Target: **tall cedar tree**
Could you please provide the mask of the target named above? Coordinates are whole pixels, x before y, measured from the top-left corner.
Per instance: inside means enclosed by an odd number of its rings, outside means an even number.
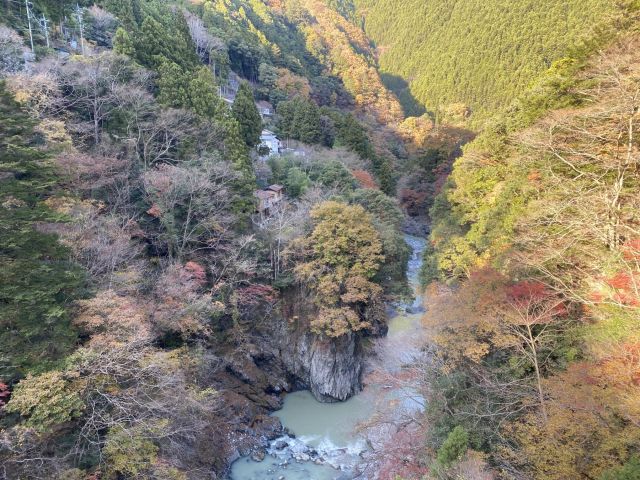
[[[232,107],[232,114],[239,124],[242,136],[248,147],[255,147],[260,141],[260,136],[262,129],[262,122],[261,117],[256,106],[252,90],[248,83],[243,82],[238,91]]]
[[[165,60],[169,60],[179,65],[188,72],[195,69],[200,62],[195,52],[195,47],[189,33],[184,16],[179,10],[173,12],[168,9],[157,4],[151,4],[158,8],[154,11],[147,11],[139,31],[134,37],[135,42],[136,60],[142,65],[155,69]],[[144,10],[151,10],[150,6]]]
[[[140,2],[137,0],[106,0],[104,3],[105,8],[116,16],[117,16],[121,23],[127,31],[136,31],[141,20],[141,11]]]
[[[321,118],[319,109],[315,103],[303,98],[297,97],[292,100],[279,103],[277,108],[278,116],[278,129],[280,134],[286,137],[301,141],[308,144],[319,144],[322,140]]]
[[[318,107],[312,101],[302,101],[299,105],[294,118],[298,133],[298,139],[303,142],[309,144],[314,144],[319,143],[321,139],[320,116]]]
[[[55,173],[42,150],[34,147],[34,124],[6,90],[4,83],[0,83],[0,203],[0,310],[0,327],[2,334],[0,345],[0,380],[10,380],[28,371],[47,369],[72,349],[77,337],[69,322],[64,308],[80,287],[82,275],[80,269],[69,263],[67,250],[58,242],[55,234],[42,232],[36,225],[54,221],[53,215],[42,203],[52,193],[51,187],[56,181]]]
[[[135,57],[135,47],[130,35],[124,28],[118,27],[114,36],[113,41],[113,50],[117,53],[122,55],[126,55],[130,57]]]

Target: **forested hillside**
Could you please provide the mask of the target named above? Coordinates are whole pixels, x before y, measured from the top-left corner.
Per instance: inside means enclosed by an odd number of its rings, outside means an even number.
[[[399,3],[393,0],[356,0],[358,19],[362,18],[365,31],[376,44],[381,71],[392,77],[389,84],[401,88],[403,83],[392,79],[397,76],[407,81],[410,94],[431,111],[446,117],[448,109],[461,103],[470,108],[474,115],[482,117],[510,104],[516,96],[522,94],[531,81],[549,67],[553,61],[565,56],[569,47],[599,24],[610,10],[613,3],[609,0],[520,1],[500,0],[409,0]],[[398,90],[400,98],[407,97],[407,91]]]
[[[282,430],[268,414],[281,404],[283,393],[311,380],[285,363],[282,352],[295,334],[316,341],[357,343],[385,331],[385,303],[407,294],[405,267],[409,252],[400,231],[404,216],[393,196],[397,174],[391,166],[400,159],[373,138],[378,131],[392,136],[385,122],[402,120],[396,98],[382,86],[364,33],[325,6],[218,0],[190,3],[154,0],[87,2],[40,1],[25,5],[3,2],[0,7],[0,444],[0,478],[21,478],[218,478],[237,459]],[[264,127],[273,128],[291,148],[281,152],[257,147]],[[342,391],[322,390],[328,399],[344,399],[360,387],[358,377]],[[302,297],[305,314],[287,315],[296,297]],[[259,200],[277,191],[279,201],[265,207]]]
[[[30,2],[0,1],[0,480],[210,480],[228,477],[232,464],[263,472],[261,479],[286,479],[316,471],[371,480],[639,480],[640,463],[640,0],[103,0],[36,0]],[[296,390],[307,390],[305,403],[315,408],[361,394],[364,398],[334,406],[327,419],[293,408],[319,435],[295,435],[277,414]],[[325,431],[335,411],[354,423],[346,446],[335,444]]]
[[[503,116],[465,148],[430,212],[434,225],[423,271],[427,292],[425,322],[432,335],[434,363],[425,367],[430,391],[426,430],[428,445],[438,453],[433,466],[447,479],[487,461],[499,478],[532,478],[537,480],[638,478],[639,408],[638,398],[639,278],[640,175],[638,137],[640,101],[640,63],[637,1],[624,4],[612,23],[594,39],[592,52],[555,66]]]

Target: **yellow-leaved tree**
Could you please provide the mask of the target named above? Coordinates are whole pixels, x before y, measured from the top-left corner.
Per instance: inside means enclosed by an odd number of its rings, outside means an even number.
[[[299,264],[295,270],[297,279],[305,284],[314,294],[318,312],[310,324],[312,331],[332,337],[336,337],[369,327],[373,318],[380,311],[382,288],[372,281],[384,260],[380,238],[373,225],[372,218],[360,205],[349,205],[335,201],[327,201],[314,208],[311,212],[314,228],[310,236],[303,241],[307,261]]]

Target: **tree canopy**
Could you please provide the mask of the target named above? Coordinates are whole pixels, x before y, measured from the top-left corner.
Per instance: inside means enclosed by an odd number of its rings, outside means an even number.
[[[349,205],[329,200],[310,211],[314,226],[311,236],[303,243],[309,260],[296,266],[296,274],[299,280],[305,282],[315,295],[319,313],[311,320],[311,330],[332,337],[337,337],[350,332],[358,331],[370,326],[364,309],[378,306],[382,289],[372,281],[384,259],[382,252],[382,244],[372,222],[371,216],[359,205]]]
[[[391,87],[397,86],[401,99],[406,91],[433,112],[459,102],[466,104],[478,116],[485,117],[510,104],[515,97],[523,93],[533,79],[550,67],[552,62],[566,56],[570,47],[586,34],[584,27],[595,23],[610,10],[611,3],[607,0],[528,1],[492,0],[453,1],[447,0],[409,0],[400,6],[393,0],[356,0],[357,10],[364,20],[365,31],[380,48],[380,70],[392,78],[409,79],[408,88],[404,82],[390,82]]]
[[[242,136],[248,147],[255,147],[260,141],[260,137],[262,129],[262,121],[256,105],[252,90],[248,83],[244,82],[240,86],[234,101],[232,108],[232,113],[239,125]]]
[[[69,261],[69,251],[59,242],[53,229],[42,226],[57,221],[56,215],[45,204],[55,193],[54,187],[60,179],[56,174],[48,154],[37,146],[37,138],[33,129],[35,124],[6,89],[4,82],[0,82],[0,195],[0,274],[0,325],[3,330],[3,341],[0,347],[0,365],[3,377],[9,378],[31,371],[43,370],[52,366],[73,348],[77,335],[67,315],[67,308],[71,300],[81,292],[82,270]]]

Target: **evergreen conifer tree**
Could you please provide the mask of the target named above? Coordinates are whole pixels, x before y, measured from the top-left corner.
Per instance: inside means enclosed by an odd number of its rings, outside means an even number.
[[[233,207],[235,212],[239,217],[242,224],[253,211],[254,205],[253,193],[256,187],[256,178],[251,159],[248,153],[247,147],[242,136],[240,125],[230,113],[226,112],[220,121],[225,131],[224,149],[225,153],[225,159],[231,163],[238,174],[238,178],[234,184],[234,189]]]
[[[332,148],[334,144],[335,140],[335,125],[333,119],[329,116],[325,115],[321,115],[320,118],[320,143],[328,148]]]
[[[177,64],[187,71],[195,69],[199,62],[182,13],[169,11],[167,7],[162,7],[158,4],[152,4],[157,7],[155,11],[146,12],[139,33],[135,38],[137,58],[139,63],[150,68],[156,69],[163,61],[167,59]]]
[[[262,128],[262,121],[260,115],[256,106],[252,90],[248,83],[243,82],[240,86],[233,104],[232,111],[233,115],[240,125],[241,133],[247,146],[253,147],[260,142],[260,136]]]
[[[189,107],[196,113],[201,116],[212,120],[222,115],[228,109],[219,95],[217,86],[214,80],[212,72],[206,66],[200,66],[193,77],[189,82],[188,87]]]
[[[68,261],[69,253],[57,240],[56,235],[35,229],[37,223],[55,221],[54,216],[42,203],[51,193],[51,186],[56,183],[55,173],[42,150],[33,147],[33,122],[5,89],[4,83],[0,82],[0,325],[2,340],[0,344],[0,380],[9,380],[27,371],[42,370],[51,367],[53,363],[71,350],[75,342],[76,335],[69,322],[65,309],[67,303],[77,291],[81,280],[81,271]]]
[[[447,438],[442,445],[437,454],[437,463],[441,466],[448,467],[456,461],[460,460],[467,450],[468,446],[469,436],[465,429],[460,426],[456,426],[449,434]]]
[[[396,184],[396,176],[393,170],[392,163],[388,158],[373,154],[372,161],[373,169],[382,191],[391,196],[395,196]]]
[[[105,8],[117,17],[126,30],[131,31],[137,30],[141,15],[140,6],[138,0],[106,0],[104,3]]]
[[[122,27],[118,27],[118,28],[113,39],[113,50],[117,53],[122,55],[126,55],[133,58],[136,53],[134,44],[128,32]]]
[[[301,101],[298,105],[295,116],[294,121],[296,125],[297,135],[298,139],[303,142],[309,144],[314,144],[319,143],[321,138],[320,115],[318,107],[312,101]]]
[[[369,140],[364,129],[351,113],[341,117],[337,123],[337,136],[336,140],[338,144],[342,145],[357,153],[364,158],[371,158],[373,155],[373,149],[370,144]]]
[[[158,78],[157,82],[158,88],[158,102],[165,106],[175,108],[186,108],[190,106],[189,98],[190,88],[188,77],[180,66],[168,60],[164,60],[158,67]]]
[[[277,125],[278,133],[285,138],[295,138],[296,134],[294,128],[295,105],[293,101],[283,101],[278,104],[277,109],[278,120]]]

